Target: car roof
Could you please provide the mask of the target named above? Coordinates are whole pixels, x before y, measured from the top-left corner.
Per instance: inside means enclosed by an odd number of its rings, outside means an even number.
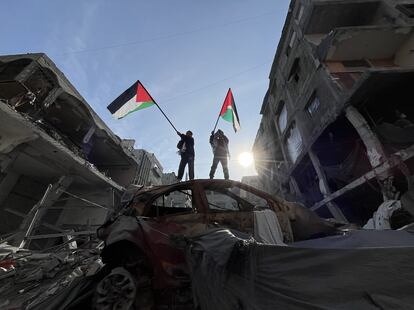
[[[227,188],[231,187],[236,186],[259,195],[268,199],[276,199],[272,196],[267,193],[248,185],[241,182],[232,180],[214,179],[197,179],[166,185],[159,185],[148,187],[142,187],[135,192],[135,197],[142,196],[146,198],[157,195],[176,189],[185,189],[185,188],[198,186],[212,190],[222,188]]]

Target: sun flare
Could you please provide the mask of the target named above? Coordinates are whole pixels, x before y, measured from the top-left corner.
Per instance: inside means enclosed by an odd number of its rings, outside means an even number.
[[[250,152],[244,152],[240,154],[238,158],[239,163],[244,167],[248,167],[252,165],[254,160],[253,158],[253,154]]]

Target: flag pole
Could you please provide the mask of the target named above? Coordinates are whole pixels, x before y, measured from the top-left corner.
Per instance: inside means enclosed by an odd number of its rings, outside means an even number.
[[[164,112],[158,104],[151,95],[146,89],[142,83],[138,80],[138,81],[150,97],[154,103],[156,105],[163,115],[167,120],[176,132],[178,132],[178,130],[176,128]]]
[[[220,116],[220,112],[217,119],[217,120],[214,127],[213,132],[215,132]]]
[[[176,132],[178,132],[178,131],[175,126],[174,126],[170,120],[164,112],[156,102],[154,101],[155,104],[167,120]]]
[[[224,100],[222,107],[220,110],[217,120],[214,127],[213,132],[214,132],[216,128],[220,117],[221,111],[222,110],[224,105],[226,101],[226,99],[229,93],[231,88],[229,88],[229,89]]]

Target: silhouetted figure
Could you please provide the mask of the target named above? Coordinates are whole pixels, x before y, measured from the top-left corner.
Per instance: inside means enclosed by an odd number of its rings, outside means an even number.
[[[210,143],[212,147],[214,156],[209,176],[210,176],[210,179],[213,179],[218,163],[220,162],[222,166],[223,170],[224,177],[226,180],[229,179],[228,162],[228,157],[230,157],[228,146],[229,140],[220,129],[215,133],[212,130],[210,138]]]
[[[191,131],[187,131],[185,135],[177,131],[177,133],[181,138],[181,140],[177,146],[181,157],[178,172],[177,178],[180,182],[184,174],[185,166],[188,164],[189,179],[192,180],[194,179],[194,159],[195,155],[193,134]]]

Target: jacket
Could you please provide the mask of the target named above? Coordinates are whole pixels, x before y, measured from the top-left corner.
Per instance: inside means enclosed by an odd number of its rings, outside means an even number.
[[[179,135],[184,142],[184,148],[185,148],[184,152],[181,153],[181,156],[195,156],[194,145],[194,141],[193,137],[190,137],[184,134],[181,134]]]
[[[223,134],[222,134],[214,133],[216,134],[210,136],[210,143],[213,149],[213,151],[214,155],[218,155],[225,156],[229,155],[228,145],[229,141],[227,137]]]

